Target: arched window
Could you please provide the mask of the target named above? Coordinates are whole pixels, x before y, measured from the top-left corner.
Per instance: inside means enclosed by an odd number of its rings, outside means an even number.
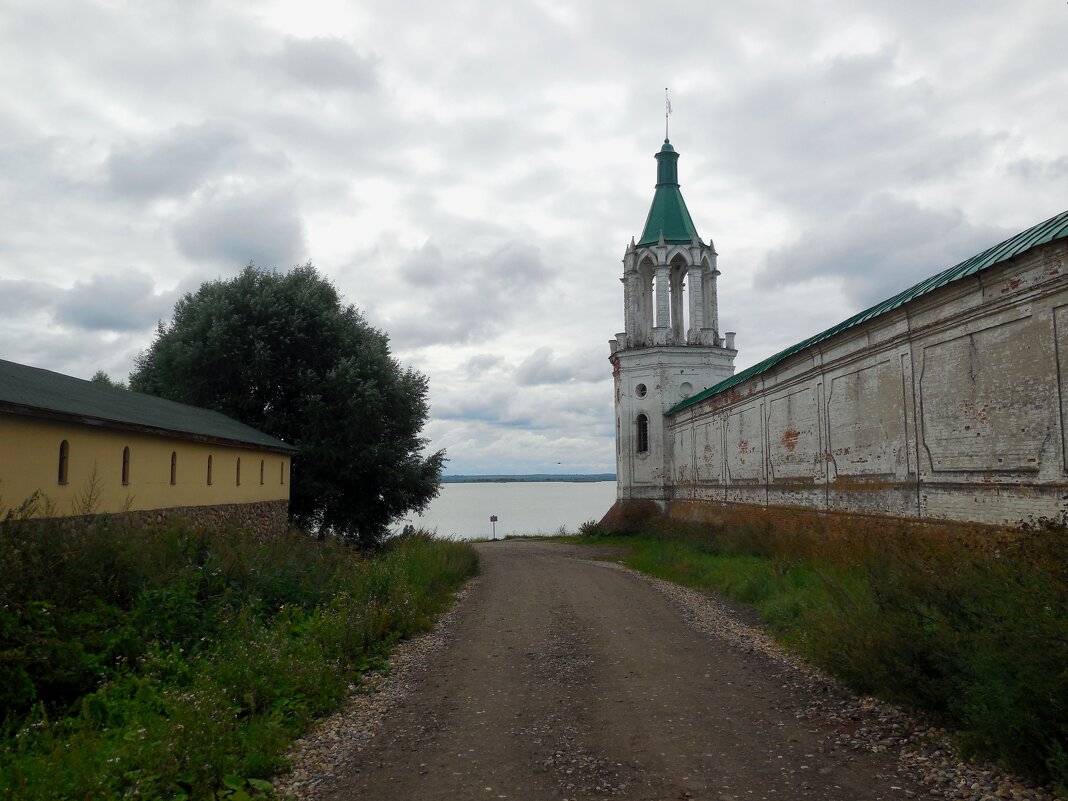
[[[265,481],[265,461],[261,459],[260,470],[260,485],[264,485]]]
[[[129,447],[124,447],[122,457],[122,469],[121,476],[123,486],[130,484],[130,451]]]
[[[69,441],[63,440],[60,445],[59,453],[58,474],[58,484],[63,485],[68,484],[69,450]]]
[[[239,456],[236,462],[236,485],[240,487],[241,481],[241,460]]]
[[[636,421],[637,425],[637,436],[636,451],[639,453],[646,453],[649,449],[648,417],[644,414],[639,414]]]
[[[207,485],[211,486],[213,482],[212,472],[213,464],[213,456],[209,454],[207,461]]]
[[[176,452],[172,452],[171,456],[170,465],[170,485],[176,485]]]

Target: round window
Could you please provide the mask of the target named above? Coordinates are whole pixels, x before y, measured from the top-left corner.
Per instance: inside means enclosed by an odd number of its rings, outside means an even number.
[[[647,388],[645,384],[639,383],[635,388],[635,394],[640,398],[644,398],[647,393]]]
[[[679,388],[680,395],[684,398],[689,397],[693,392],[693,385],[689,382],[683,382]]]

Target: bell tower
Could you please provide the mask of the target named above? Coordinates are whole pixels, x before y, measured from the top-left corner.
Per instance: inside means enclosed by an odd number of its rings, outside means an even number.
[[[717,255],[711,239],[705,244],[697,232],[682,195],[678,180],[678,154],[667,138],[657,155],[657,180],[654,196],[640,239],[629,243],[623,257],[624,329],[610,343],[615,388],[617,499],[670,500],[673,479],[671,443],[665,413],[684,399],[734,374],[734,332],[720,333],[717,291]]]

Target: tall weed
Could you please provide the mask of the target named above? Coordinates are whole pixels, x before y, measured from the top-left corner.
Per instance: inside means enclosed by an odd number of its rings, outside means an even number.
[[[959,730],[959,740],[967,752],[991,758],[1040,779],[1068,786],[1068,546],[1068,528],[1063,521],[1045,521],[1020,531],[984,529],[953,524],[941,525],[760,510],[727,514],[714,524],[695,524],[661,519],[647,524],[646,535],[618,540],[633,547],[627,562],[638,569],[695,587],[713,588],[757,608],[781,639],[858,690],[916,706]]]
[[[177,523],[154,529],[129,529],[108,518],[33,523],[9,517],[0,532],[0,706],[5,747],[0,752],[0,798],[27,799],[139,797],[154,798],[211,798],[224,786],[252,795],[264,786],[260,780],[278,769],[287,743],[315,717],[335,707],[361,670],[380,662],[390,643],[427,628],[460,583],[477,569],[477,556],[469,546],[421,537],[405,537],[372,557],[333,541],[322,542],[300,532],[264,542],[243,532],[212,532]]]

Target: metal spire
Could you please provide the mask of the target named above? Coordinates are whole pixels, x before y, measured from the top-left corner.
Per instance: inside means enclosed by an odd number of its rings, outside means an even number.
[[[668,118],[672,110],[667,87],[665,87],[665,141],[669,141],[668,128]]]

